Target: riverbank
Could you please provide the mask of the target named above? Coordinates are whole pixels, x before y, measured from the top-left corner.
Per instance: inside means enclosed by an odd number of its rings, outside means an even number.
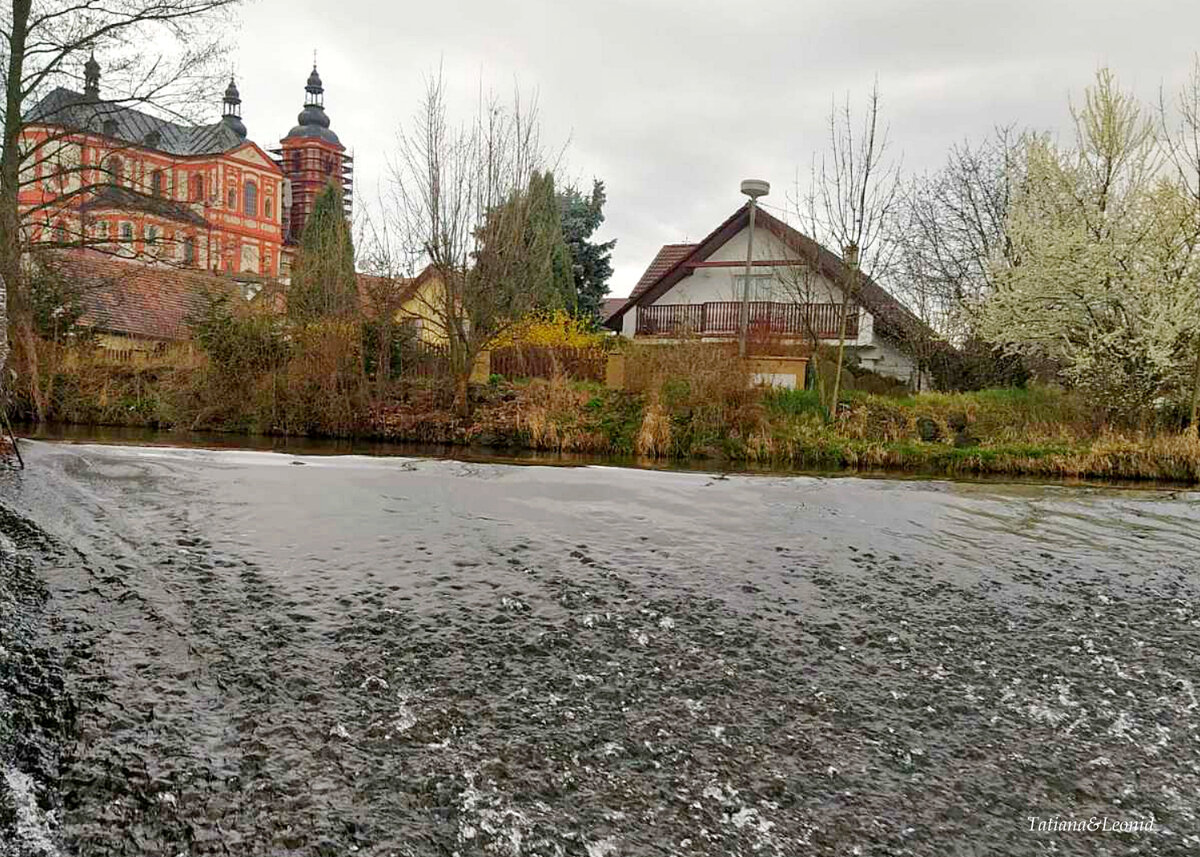
[[[1159,426],[1138,430],[1107,424],[1084,397],[1055,388],[1000,389],[954,394],[926,393],[897,398],[852,390],[843,399],[837,417],[831,420],[813,392],[746,390],[730,383],[664,382],[641,392],[611,390],[590,382],[492,379],[490,384],[473,387],[470,416],[455,414],[443,385],[428,380],[348,391],[335,381],[327,385],[328,394],[277,386],[216,395],[204,368],[109,366],[59,374],[51,385],[49,420],[68,424],[143,427],[167,430],[247,433],[530,450],[829,471],[883,471],[928,475],[1167,481],[1188,484],[1200,483],[1200,441],[1161,420]]]

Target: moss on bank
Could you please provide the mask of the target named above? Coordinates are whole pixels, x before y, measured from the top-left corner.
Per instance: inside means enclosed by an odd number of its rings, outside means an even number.
[[[64,423],[319,436],[351,436],[363,439],[682,459],[695,458],[821,470],[899,471],[936,475],[997,475],[1200,482],[1200,441],[1177,430],[1119,430],[1102,422],[1085,398],[1054,388],[1000,389],[958,394],[930,393],[897,398],[851,392],[832,421],[811,391],[758,391],[729,399],[705,390],[697,394],[678,382],[644,393],[613,391],[593,383],[500,380],[473,389],[473,412],[468,418],[453,414],[444,391],[432,383],[403,383],[343,408],[334,427],[319,415],[300,412],[322,408],[319,396],[300,403],[286,400],[286,389],[271,390],[270,410],[263,406],[266,392],[246,387],[244,397],[226,395],[218,408],[204,382],[204,367],[173,369],[164,367],[90,366],[86,372],[59,372],[51,379],[49,420]],[[271,421],[272,414],[287,414],[286,421]]]

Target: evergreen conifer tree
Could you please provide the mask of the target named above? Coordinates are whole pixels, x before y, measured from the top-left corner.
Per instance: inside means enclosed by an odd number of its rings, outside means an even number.
[[[591,194],[585,195],[573,186],[565,189],[559,196],[563,236],[572,261],[574,288],[577,297],[576,312],[581,317],[599,319],[602,303],[609,290],[608,282],[612,274],[611,253],[617,241],[595,242],[589,240],[604,221],[603,208],[606,198],[604,183],[594,179]]]
[[[349,224],[345,215],[342,190],[336,183],[330,182],[317,196],[301,236],[298,253],[293,268],[288,297],[288,314],[297,320],[310,321],[327,317],[342,317],[355,315],[359,307],[353,243]]]

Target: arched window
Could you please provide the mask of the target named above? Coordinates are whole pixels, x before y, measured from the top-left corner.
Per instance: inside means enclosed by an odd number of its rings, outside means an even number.
[[[158,227],[151,225],[146,228],[145,240],[148,245],[153,245],[157,242],[158,236]]]
[[[160,197],[164,195],[164,175],[161,169],[154,169],[151,174],[151,192],[153,196]]]
[[[122,185],[124,178],[124,165],[121,158],[113,155],[106,160],[104,165],[106,181],[114,185]]]
[[[183,241],[183,260],[186,265],[193,265],[196,263],[196,251],[195,238],[191,236],[186,236]]]
[[[127,243],[132,243],[133,239],[133,224],[127,221],[123,221],[120,225],[120,237],[122,242]]]
[[[227,201],[227,207],[230,209],[236,209],[237,205],[237,193],[235,188],[230,188],[228,192]]]
[[[203,200],[204,178],[202,173],[198,172],[192,172],[189,177],[189,200],[193,202],[199,202]]]
[[[243,211],[246,216],[257,217],[257,184],[253,181],[245,181],[243,189]]]

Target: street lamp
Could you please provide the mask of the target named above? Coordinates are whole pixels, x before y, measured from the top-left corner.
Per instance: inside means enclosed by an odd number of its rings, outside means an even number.
[[[766,180],[746,179],[741,182],[741,192],[749,197],[749,217],[747,257],[739,323],[739,357],[745,358],[747,350],[747,337],[749,322],[749,308],[756,208],[758,198],[769,194],[770,186]]]

